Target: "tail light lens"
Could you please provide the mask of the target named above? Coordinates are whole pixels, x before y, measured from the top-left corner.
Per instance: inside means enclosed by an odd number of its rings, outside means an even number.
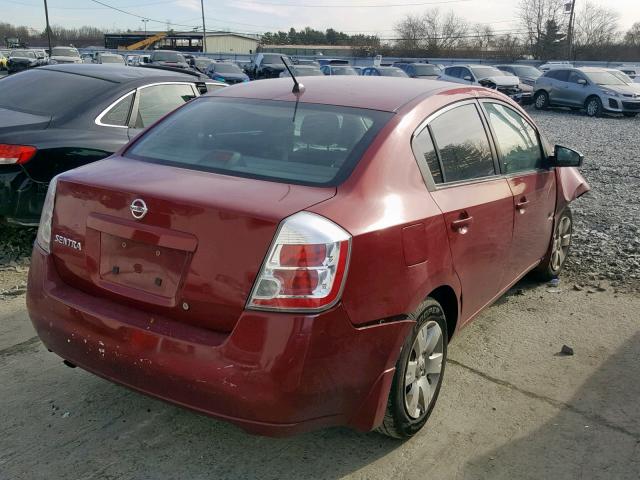
[[[49,185],[42,212],[36,239],[37,244],[48,254],[50,253],[50,248],[52,225],[56,191],[58,177],[57,176],[52,179]]]
[[[0,144],[0,165],[15,164],[25,164],[34,156],[37,150],[34,146],[18,145]]]
[[[256,280],[246,308],[252,309],[290,311],[316,311],[328,308],[335,304],[339,299],[346,276],[350,251],[351,235],[343,229],[326,218],[307,212],[299,212],[283,221]]]

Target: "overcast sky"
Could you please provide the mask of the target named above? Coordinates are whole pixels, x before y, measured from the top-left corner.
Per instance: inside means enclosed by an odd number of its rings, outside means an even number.
[[[322,30],[331,27],[350,33],[358,32],[376,34],[382,37],[393,37],[393,26],[406,14],[420,13],[430,8],[450,9],[473,23],[488,23],[498,32],[518,31],[517,12],[517,0],[303,0],[204,0],[208,31],[216,29],[252,33],[303,28],[307,26]],[[51,24],[71,27],[89,25],[109,29],[143,29],[143,24],[138,18],[102,6],[90,0],[48,0]],[[189,30],[189,26],[201,26],[200,9],[200,0],[99,0],[102,2],[134,14],[150,18],[146,28],[150,30],[165,30],[167,21],[174,23],[173,30]],[[0,0],[0,21],[42,29],[44,25],[44,12],[42,0]],[[640,0],[590,0],[619,12],[619,24],[624,31],[640,19]],[[577,8],[587,0],[576,0]]]

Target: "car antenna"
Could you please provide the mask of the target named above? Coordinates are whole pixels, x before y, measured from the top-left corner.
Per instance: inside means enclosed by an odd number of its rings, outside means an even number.
[[[292,70],[287,63],[284,56],[280,56],[280,57],[293,80],[294,84],[292,91],[293,94],[299,95],[303,93],[304,93],[305,89],[304,85],[298,82]]]

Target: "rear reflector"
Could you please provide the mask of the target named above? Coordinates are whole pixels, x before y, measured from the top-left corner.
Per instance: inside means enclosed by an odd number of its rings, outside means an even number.
[[[319,311],[333,306],[339,299],[346,276],[351,238],[350,234],[326,218],[307,212],[299,212],[283,221],[254,285],[247,307],[253,309],[291,311]]]
[[[0,144],[0,165],[15,164],[23,164],[29,161],[35,154],[37,150],[34,146]]]

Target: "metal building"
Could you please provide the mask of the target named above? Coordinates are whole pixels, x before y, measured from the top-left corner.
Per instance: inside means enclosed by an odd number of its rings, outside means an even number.
[[[212,53],[241,54],[247,55],[255,53],[259,42],[259,38],[248,35],[226,32],[216,32],[214,33],[207,33],[206,44],[206,48],[207,52]]]

